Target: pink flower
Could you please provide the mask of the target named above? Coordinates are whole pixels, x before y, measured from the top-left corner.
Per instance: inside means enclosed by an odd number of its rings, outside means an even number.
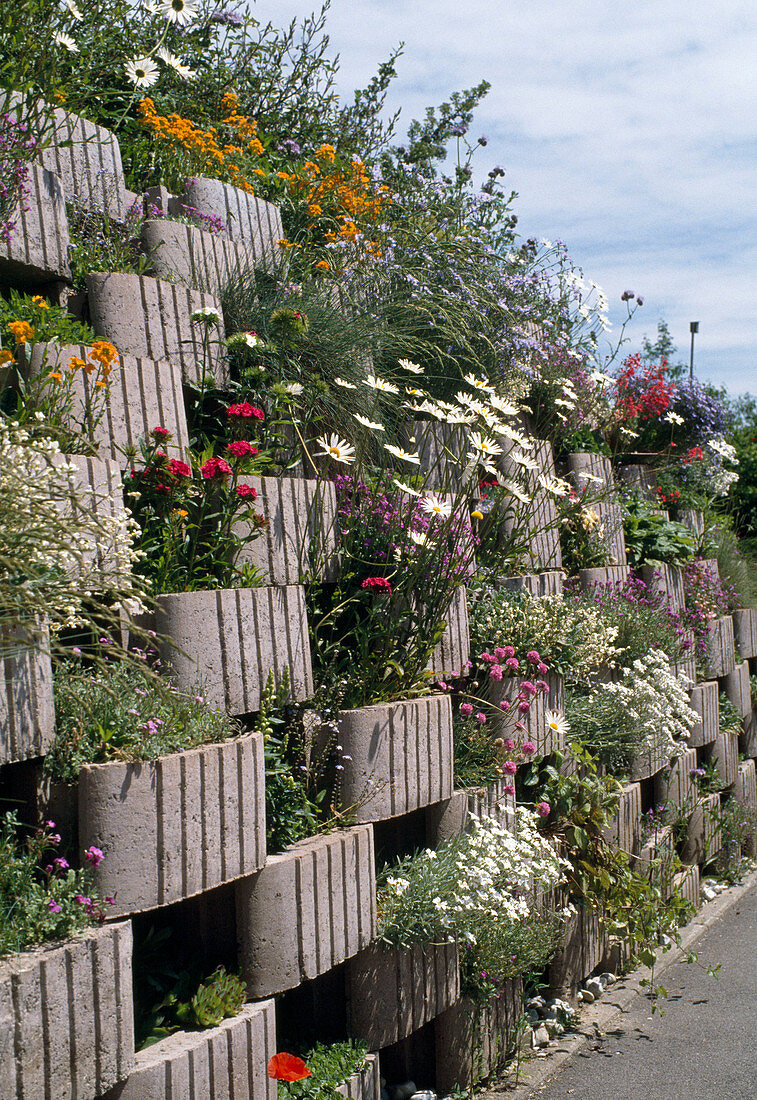
[[[478,712],[476,715],[476,720],[482,725],[486,724],[487,720],[486,715],[482,712]]]
[[[389,580],[383,577],[368,577],[361,583],[361,588],[369,591],[376,595],[392,595],[392,586]]]
[[[546,675],[549,670],[547,665],[543,662],[539,662],[537,666],[537,670],[541,676]]]
[[[548,817],[551,811],[551,807],[549,803],[545,801],[542,801],[537,804],[535,808],[538,815],[544,817]]]
[[[257,491],[253,486],[246,484],[239,484],[236,488],[236,494],[242,498],[250,498],[253,500],[257,499],[258,495]]]
[[[500,702],[499,707],[502,711],[506,712],[511,709],[511,704],[508,700],[504,700]]]
[[[536,650],[532,650],[527,652],[526,656],[528,661],[535,664],[539,663],[541,659],[539,654]]]
[[[188,464],[178,459],[171,459],[167,465],[168,472],[177,477],[192,478],[192,470]]]
[[[524,755],[533,755],[536,751],[536,747],[534,743],[529,741],[525,741],[522,746],[522,751]]]
[[[84,852],[85,859],[94,867],[98,867],[105,857],[101,849],[95,846],[92,846]]]
[[[499,664],[495,664],[490,667],[489,676],[490,680],[497,681],[501,681],[503,677],[503,672],[502,668]]]
[[[515,744],[513,740],[509,738],[505,738],[503,742],[503,746],[506,751],[511,751],[515,748]]]
[[[473,708],[472,704],[468,703],[461,703],[459,710],[461,715],[466,718],[470,717],[473,713]]]
[[[259,453],[258,449],[245,440],[237,440],[230,442],[227,446],[227,450],[233,457],[243,457]]]
[[[49,911],[56,914],[61,912],[61,907],[53,897],[48,902],[48,907]]]
[[[233,475],[233,470],[226,460],[216,457],[211,457],[200,469],[201,476],[207,480]]]
[[[505,665],[507,668],[513,671],[517,670],[519,667],[519,663],[517,658],[511,656],[506,660]]]
[[[532,682],[528,680],[526,680],[521,683],[520,690],[521,694],[525,697],[529,696],[533,696],[537,694],[538,690]]]
[[[515,796],[515,788],[512,784],[508,784],[504,786],[504,794],[511,796]]]
[[[156,426],[152,431],[152,435],[157,439],[163,440],[167,439],[170,435],[169,430],[164,427],[160,426]]]
[[[515,651],[513,647],[508,645],[508,646],[503,647],[503,653],[506,658],[511,658],[515,656]]]
[[[62,873],[66,871],[70,868],[70,864],[65,857],[58,857],[53,861],[53,865],[57,871]]]
[[[80,905],[89,908],[92,904],[91,899],[79,893],[74,896],[75,902]]]
[[[523,699],[518,705],[518,711],[522,714],[526,714],[530,712],[531,703]]]
[[[232,418],[240,417],[241,418],[254,418],[259,420],[263,420],[265,415],[261,409],[246,402],[234,404],[227,407],[227,417]]]
[[[536,688],[543,693],[549,693],[549,685],[545,680],[540,680],[536,682]]]
[[[479,659],[484,662],[491,664],[497,664],[497,657],[487,652],[484,652],[479,655]]]
[[[507,653],[502,647],[496,647],[494,650],[494,654],[497,660],[501,662],[505,660],[507,656],[512,655]]]
[[[502,770],[503,774],[511,775],[515,775],[517,771],[517,764],[512,761],[506,761],[502,766]]]

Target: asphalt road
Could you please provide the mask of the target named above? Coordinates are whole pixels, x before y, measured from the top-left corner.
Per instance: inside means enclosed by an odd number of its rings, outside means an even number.
[[[722,964],[718,978],[709,977],[698,965],[678,962],[666,970],[661,980],[669,994],[662,1006],[666,1015],[653,1015],[648,1000],[636,996],[628,1009],[611,1024],[606,1034],[592,1042],[533,1094],[542,1100],[757,1100],[757,885],[701,935],[695,946],[702,967]]]

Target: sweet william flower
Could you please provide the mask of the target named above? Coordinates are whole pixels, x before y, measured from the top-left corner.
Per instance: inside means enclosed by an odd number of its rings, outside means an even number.
[[[243,457],[253,455],[258,453],[258,449],[245,440],[236,440],[231,442],[227,446],[227,452],[235,457]]]
[[[247,499],[256,500],[258,496],[257,490],[252,485],[242,483],[236,487],[236,493],[240,498]]]
[[[244,419],[253,418],[259,420],[265,420],[265,415],[263,410],[246,402],[232,404],[227,407],[226,414],[229,419],[240,418]]]
[[[233,470],[227,461],[221,458],[215,457],[211,457],[204,465],[200,467],[200,472],[203,478],[207,480],[233,475]]]
[[[176,477],[191,478],[192,476],[192,471],[190,466],[184,461],[177,459],[172,459],[168,461],[166,468],[169,473]]]

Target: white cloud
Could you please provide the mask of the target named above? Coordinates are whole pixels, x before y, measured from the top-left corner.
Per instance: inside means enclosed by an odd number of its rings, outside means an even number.
[[[753,126],[757,111],[757,7],[752,0],[639,0],[632,5],[602,0],[445,0],[333,0],[327,26],[335,52],[341,53],[340,90],[346,95],[369,80],[377,66],[402,39],[406,44],[388,106],[402,108],[402,124],[457,90],[489,79],[493,88],[476,114],[474,136],[484,132],[490,141],[477,160],[482,175],[497,162],[507,168],[506,184],[520,194],[515,206],[524,235],[564,239],[585,273],[598,281],[617,305],[613,318],[616,328],[621,318],[619,295],[628,285],[644,296],[646,303],[633,327],[634,339],[654,333],[658,314],[665,315],[684,358],[688,357],[688,320],[700,320],[695,365],[736,390],[757,389],[757,284],[754,179],[757,145]],[[307,0],[265,0],[254,6],[255,17],[281,23],[311,10]]]

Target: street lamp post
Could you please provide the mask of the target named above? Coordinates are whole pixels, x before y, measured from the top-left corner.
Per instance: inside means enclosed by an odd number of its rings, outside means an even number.
[[[694,350],[694,339],[695,335],[699,330],[699,321],[692,321],[690,324],[691,341],[690,358],[690,379],[693,379],[694,374],[693,370]]]

